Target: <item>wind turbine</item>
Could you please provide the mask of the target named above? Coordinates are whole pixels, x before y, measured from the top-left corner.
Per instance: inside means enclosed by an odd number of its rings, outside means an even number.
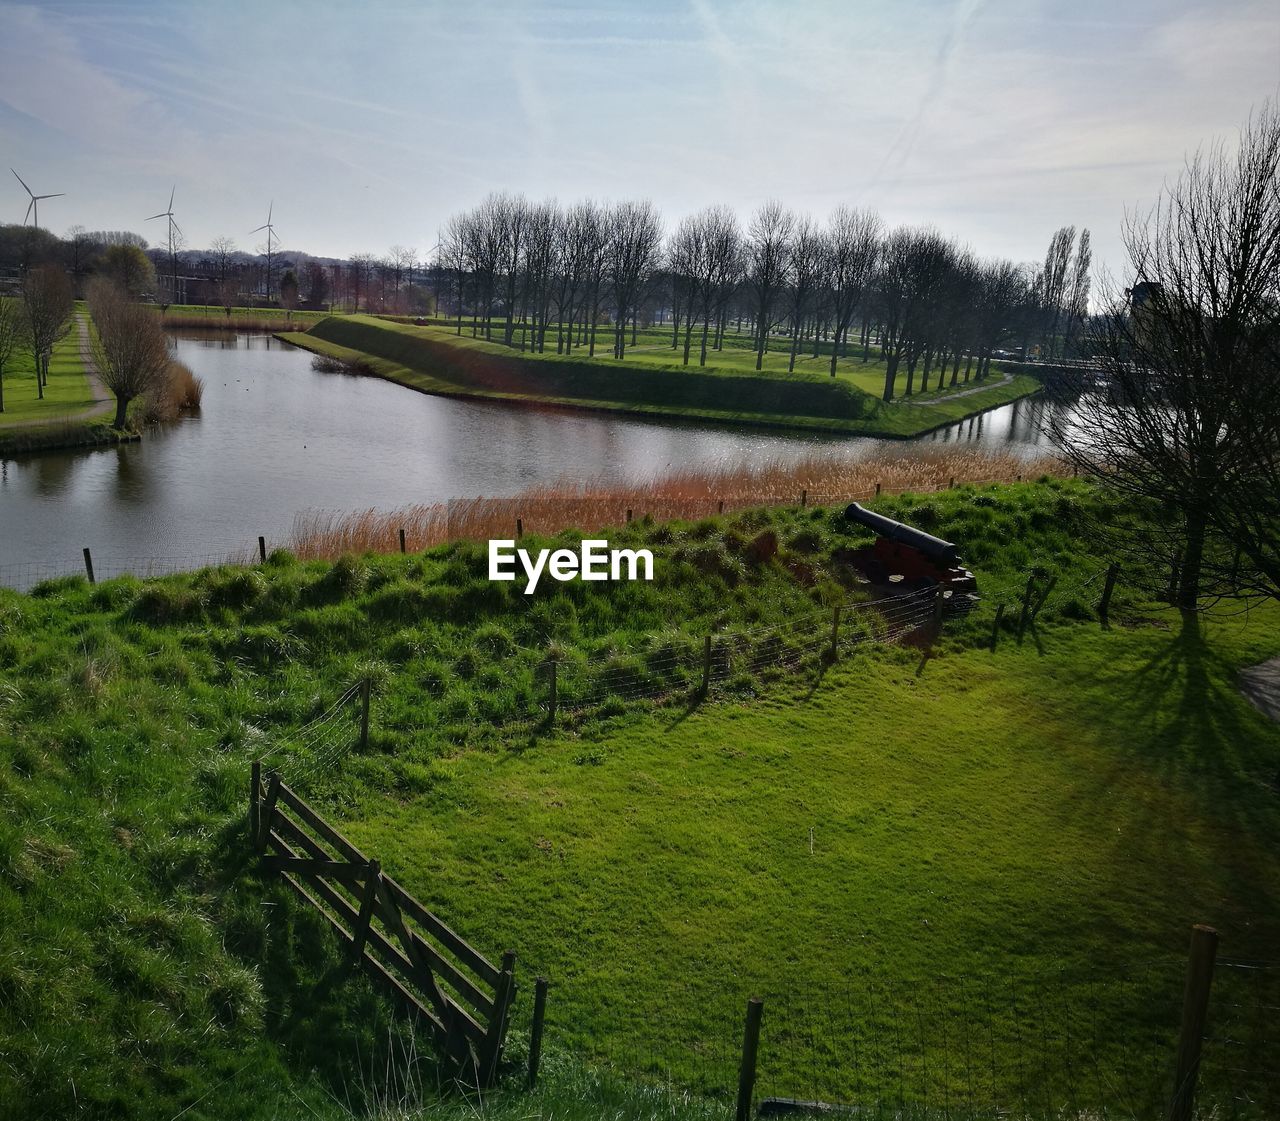
[[[250,232],[250,234],[264,230],[268,231],[267,248],[266,298],[269,305],[271,293],[272,265],[273,255],[273,239],[278,240],[274,233],[274,227],[272,223],[273,199],[269,206],[268,222]]]
[[[38,216],[38,202],[45,199],[65,196],[62,192],[36,196],[13,168],[11,170],[29,196],[30,200],[23,223],[25,227],[28,218],[34,216],[34,227],[39,229]]]
[[[170,303],[178,303],[178,297],[176,267],[176,243],[175,232],[179,239],[182,233],[174,218],[173,203],[176,190],[176,184],[171,191],[171,196],[167,211],[151,216],[145,220],[153,220],[167,217],[169,254],[171,261],[171,284]]]

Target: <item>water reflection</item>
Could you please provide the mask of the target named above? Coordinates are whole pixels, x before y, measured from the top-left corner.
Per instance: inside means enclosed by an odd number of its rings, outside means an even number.
[[[142,442],[93,451],[53,453],[0,464],[0,567],[21,562],[70,563],[87,543],[105,557],[216,554],[253,544],[260,533],[272,541],[284,540],[298,511],[387,508],[459,497],[510,495],[532,484],[560,479],[595,483],[651,477],[682,468],[826,454],[861,459],[960,445],[1033,455],[1047,447],[1041,430],[1055,404],[1036,398],[972,417],[910,442],[715,428],[624,416],[429,397],[383,381],[318,373],[310,369],[310,354],[266,336],[202,329],[176,338],[176,356],[205,381],[202,413],[148,434]]]

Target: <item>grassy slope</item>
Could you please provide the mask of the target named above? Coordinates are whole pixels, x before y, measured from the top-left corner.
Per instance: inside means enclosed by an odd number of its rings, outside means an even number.
[[[286,315],[286,310],[279,308],[232,307],[230,318],[222,306],[198,304],[194,305],[170,305],[164,312],[164,316],[208,318],[211,326],[224,326],[229,319],[233,328],[238,321],[247,320],[251,322],[274,321],[285,327],[290,322],[315,323],[329,316],[326,312],[296,310]]]
[[[613,538],[655,544],[669,568],[655,585],[555,586],[531,599],[487,583],[477,546],[329,565],[273,564],[152,581],[63,582],[34,597],[0,594],[0,1096],[31,1116],[169,1116],[208,1093],[185,1117],[278,1116],[297,1091],[319,1109],[326,1083],[364,1062],[385,1029],[376,1003],[339,973],[322,930],[249,872],[240,830],[246,761],[273,747],[363,671],[379,682],[372,747],[312,792],[485,952],[512,940],[525,972],[551,970],[560,1034],[611,1051],[629,1031],[652,1059],[671,1045],[619,1011],[617,994],[651,982],[681,1022],[706,1033],[721,1011],[704,993],[727,994],[796,956],[830,979],[852,962],[914,972],[977,966],[983,940],[1030,967],[1099,948],[1121,960],[1180,947],[1185,922],[1209,916],[1223,925],[1235,956],[1275,941],[1279,912],[1276,857],[1253,840],[1277,826],[1275,800],[1256,779],[1280,756],[1280,740],[1233,695],[1231,673],[1280,646],[1276,612],[1210,630],[1201,644],[1157,625],[1103,634],[1067,619],[1089,613],[1080,599],[1050,606],[1037,650],[976,651],[990,616],[955,626],[947,650],[917,678],[914,661],[892,653],[856,659],[830,673],[811,697],[772,691],[764,704],[737,704],[761,683],[735,678],[725,702],[681,722],[634,705],[550,739],[494,732],[492,725],[537,701],[534,670],[551,638],[574,658],[615,659],[631,673],[679,636],[789,618],[819,598],[796,574],[840,575],[825,558],[840,528],[823,510],[748,513],[684,527],[630,526]],[[983,506],[966,490],[881,504],[961,542],[992,599],[1013,594],[1031,558],[1068,573],[1097,563],[1081,513],[1098,505],[1085,488],[1065,482],[990,490]],[[785,542],[778,561],[752,568],[742,546],[767,525]],[[1134,614],[1134,592],[1124,591],[1117,613]]]
[[[937,391],[887,406],[878,401],[879,374],[850,363],[838,379],[807,369],[790,374],[778,369],[755,372],[744,351],[728,349],[723,365],[684,367],[672,361],[673,353],[657,344],[639,348],[627,360],[523,354],[500,345],[453,334],[444,328],[394,323],[367,316],[351,316],[321,321],[307,335],[289,334],[281,337],[318,352],[345,359],[366,358],[375,373],[426,392],[699,418],[722,422],[794,427],[873,435],[910,436],[1034,392],[1039,383],[1025,376],[955,400],[937,400]]]
[[[766,1041],[812,1026],[800,1009],[779,999],[794,985],[840,987],[845,978],[1038,977],[1110,978],[1131,964],[1182,952],[1190,922],[1212,921],[1233,957],[1270,957],[1280,937],[1280,867],[1265,840],[1280,824],[1280,809],[1262,781],[1280,761],[1280,735],[1233,690],[1234,670],[1280,649],[1280,609],[1209,627],[1201,638],[1161,627],[1109,633],[1082,627],[1049,628],[1035,648],[947,652],[917,676],[917,654],[858,657],[832,671],[812,697],[794,691],[759,703],[631,723],[591,744],[568,736],[516,755],[471,753],[427,766],[420,795],[364,793],[343,809],[348,831],[366,851],[379,852],[397,877],[470,930],[484,929],[555,981],[556,1022],[577,1048],[607,1057],[636,1056],[688,1078],[700,1077],[695,1040],[731,1041],[736,1014],[749,993],[773,997]],[[1164,989],[1102,996],[1101,1055],[1135,1045],[1145,1003],[1163,997],[1170,1039],[1180,971],[1176,963],[1163,974]],[[804,1096],[805,1084],[787,1064],[807,1051],[767,1053],[763,1090]],[[1003,1093],[1019,1092],[1013,1051],[999,1054]],[[891,1096],[894,1083],[882,1074],[862,1089]],[[730,1081],[731,1063],[720,1063],[721,1087]]]
[[[4,373],[4,412],[0,414],[0,429],[60,423],[70,414],[86,409],[95,403],[79,353],[78,335],[74,322],[69,332],[55,344],[43,400],[38,398],[33,362],[29,352],[18,351]]]

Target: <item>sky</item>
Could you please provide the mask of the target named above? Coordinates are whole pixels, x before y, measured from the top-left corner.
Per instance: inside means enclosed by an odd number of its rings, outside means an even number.
[[[219,3],[15,2],[0,0],[0,166],[15,168],[36,193],[67,192],[40,207],[41,224],[61,235],[69,228],[132,229],[160,245],[169,195],[190,248],[229,235],[242,250],[258,250],[269,205],[283,248],[327,256],[385,252],[395,244],[429,254],[446,219],[494,190],[522,191],[531,198],[652,198],[670,224],[708,204],[728,203],[744,218],[770,197],[820,217],[839,203],[876,208],[888,223],[932,224],[986,255],[1041,261],[1054,229],[1069,224],[1092,229],[1096,263],[1122,271],[1125,210],[1146,210],[1196,147],[1220,137],[1230,144],[1252,108],[1280,90],[1280,5],[1271,0],[1116,0],[1052,3],[1035,0],[710,0],[351,3],[223,0]],[[28,197],[9,174],[0,186],[0,222],[22,222]]]

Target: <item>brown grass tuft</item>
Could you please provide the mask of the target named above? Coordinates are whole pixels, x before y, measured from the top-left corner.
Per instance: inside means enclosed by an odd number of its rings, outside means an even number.
[[[145,398],[144,422],[153,423],[172,421],[183,411],[194,411],[200,408],[204,386],[202,380],[183,363],[171,360],[164,384]]]
[[[1006,454],[954,450],[864,461],[817,457],[790,464],[776,461],[678,472],[665,477],[631,485],[592,486],[553,484],[538,485],[514,497],[460,499],[445,503],[415,505],[392,511],[367,510],[341,514],[310,512],[296,516],[289,548],[302,559],[335,559],[345,554],[395,552],[399,547],[399,530],[404,528],[408,548],[417,551],[450,541],[515,537],[519,518],[526,533],[546,534],[565,529],[592,531],[624,523],[629,518],[692,519],[755,506],[799,504],[802,493],[809,505],[831,505],[875,497],[878,484],[883,493],[928,492],[947,489],[951,485],[1008,482],[1064,472],[1062,460],[1048,456],[1028,460]]]

